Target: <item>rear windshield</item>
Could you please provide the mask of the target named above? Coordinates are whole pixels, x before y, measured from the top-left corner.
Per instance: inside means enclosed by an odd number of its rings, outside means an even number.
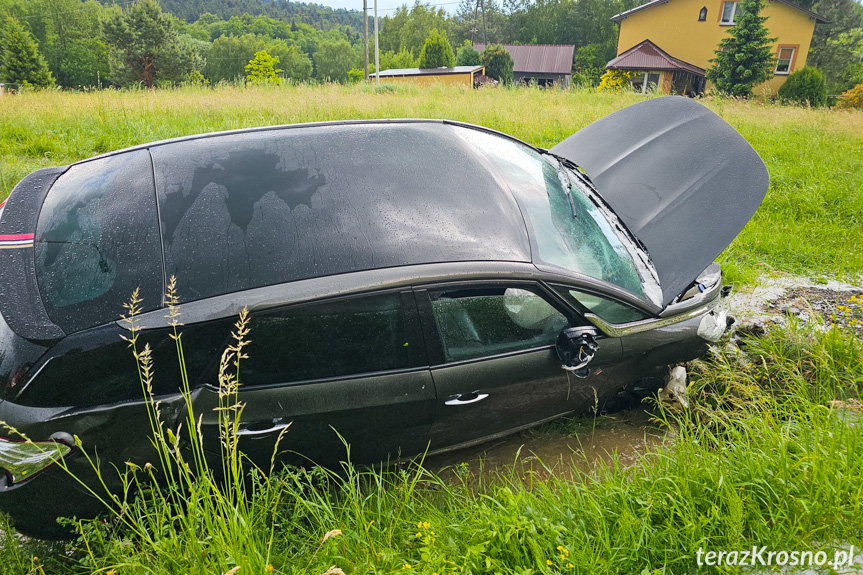
[[[50,319],[68,333],[118,319],[124,311],[123,304],[129,300],[134,289],[139,288],[145,312],[161,305],[162,268],[151,161],[147,150],[140,150],[74,165],[52,186],[41,209],[35,235],[35,254],[37,279],[44,304]]]
[[[511,189],[528,221],[530,227],[534,261],[551,265],[611,283],[645,298],[641,277],[621,234],[614,228],[598,206],[579,185],[573,174],[571,181],[564,171],[534,150],[517,142],[475,130],[463,130],[462,136],[484,151],[497,167]]]

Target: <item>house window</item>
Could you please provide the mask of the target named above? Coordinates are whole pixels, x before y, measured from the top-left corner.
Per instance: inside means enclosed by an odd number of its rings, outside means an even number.
[[[733,25],[735,22],[735,16],[742,15],[743,11],[742,7],[740,6],[741,2],[730,2],[726,1],[723,5],[723,10],[720,22],[723,25]]]
[[[698,20],[699,21],[705,21],[707,17],[707,9],[706,7],[702,7],[699,13]]]
[[[633,76],[631,82],[634,91],[638,93],[645,94],[649,92],[656,92],[660,89],[661,72],[641,72]]]
[[[795,47],[780,47],[777,62],[775,73],[781,75],[790,74],[795,54]]]

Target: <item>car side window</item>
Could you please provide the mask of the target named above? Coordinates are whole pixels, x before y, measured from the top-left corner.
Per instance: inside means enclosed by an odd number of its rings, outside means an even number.
[[[440,337],[446,362],[458,361],[551,345],[568,322],[567,318],[544,299],[531,290],[513,287],[495,287],[491,288],[461,288],[429,292],[434,317]]]
[[[250,344],[245,350],[249,357],[241,362],[240,380],[243,385],[269,385],[412,368],[427,365],[412,294],[389,293],[295,306],[279,311],[253,315],[250,325]]]
[[[42,205],[35,234],[35,257],[37,278],[44,305],[51,320],[69,333],[118,319],[124,312],[123,305],[138,287],[145,312],[161,305],[163,281],[161,253],[152,169],[148,151],[142,150],[94,160],[73,166],[55,182]]]
[[[554,286],[554,289],[566,299],[572,302],[577,302],[578,306],[608,322],[614,324],[626,323],[648,319],[646,314],[630,306],[605,297],[574,289],[564,286]]]

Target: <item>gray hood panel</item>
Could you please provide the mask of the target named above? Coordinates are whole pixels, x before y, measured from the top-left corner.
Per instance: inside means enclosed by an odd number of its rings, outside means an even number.
[[[769,175],[759,155],[740,134],[720,117],[694,100],[677,96],[653,99],[630,106],[593,123],[556,145],[551,152],[577,163],[589,176],[602,196],[647,249],[659,275],[664,307],[692,282],[735,238],[759,207],[768,189]]]

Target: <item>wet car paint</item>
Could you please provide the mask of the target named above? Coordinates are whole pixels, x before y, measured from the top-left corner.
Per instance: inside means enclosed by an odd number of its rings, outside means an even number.
[[[393,461],[425,451],[440,452],[501,437],[569,412],[600,408],[626,388],[662,386],[669,365],[702,356],[709,343],[697,335],[699,320],[718,302],[722,281],[667,307],[602,279],[533,261],[535,241],[519,210],[529,196],[509,193],[507,182],[486,155],[466,144],[459,131],[478,130],[513,143],[511,138],[478,128],[437,121],[403,121],[272,128],[181,139],[123,151],[24,180],[13,193],[12,210],[0,220],[0,233],[35,224],[52,178],[105,166],[151,165],[154,181],[140,186],[153,191],[159,211],[123,208],[124,216],[133,218],[122,237],[162,238],[162,256],[152,250],[123,253],[121,242],[111,240],[94,252],[97,274],[124,276],[114,263],[130,259],[161,274],[162,286],[176,273],[194,404],[216,467],[218,446],[215,411],[219,351],[226,345],[237,313],[247,307],[253,319],[248,382],[239,392],[247,406],[241,425],[241,448],[262,468],[268,469],[277,438],[287,429],[276,463],[337,465],[349,444],[355,462]],[[76,307],[76,292],[66,290],[34,298],[23,283],[11,287],[6,278],[36,275],[33,249],[16,251],[0,281],[10,298],[0,310],[18,336],[8,344],[10,362],[0,362],[0,420],[38,440],[59,430],[75,436],[106,463],[143,465],[156,457],[148,445],[149,423],[133,358],[120,338],[129,331],[119,318],[129,287],[123,280],[114,292],[92,282],[92,316],[82,318],[42,304],[44,298]],[[562,319],[541,329],[515,323],[509,330],[535,343],[511,349],[502,339],[497,351],[478,356],[449,357],[435,303],[442,293],[456,290],[467,302],[483,293],[502,302],[511,294],[531,294]],[[61,468],[53,467],[24,482],[0,484],[0,504],[22,530],[42,535],[58,534],[55,515],[91,516],[102,504],[83,495]],[[168,426],[176,427],[183,415],[169,321],[150,279],[143,313],[136,320],[157,360],[155,388]],[[559,292],[561,285],[632,310],[648,331],[638,332],[625,323],[615,338],[594,327],[589,309]],[[566,325],[587,327],[596,337],[598,348],[582,378],[562,369],[553,336]],[[86,202],[68,203],[60,221],[99,221]],[[279,326],[308,321],[323,321],[320,329],[302,328],[300,340],[280,339]],[[362,142],[379,144],[375,163],[343,158]],[[80,451],[66,458],[70,469],[85,482],[95,478]],[[390,317],[390,325],[351,333],[352,317],[374,322]],[[302,356],[326,370],[302,372]],[[422,169],[409,164],[423,154],[431,157]],[[109,208],[103,229],[116,230]],[[19,360],[26,374],[13,378]],[[294,347],[306,352],[293,356],[284,349]],[[490,345],[468,338],[463,345]],[[256,184],[244,196],[244,182]]]

